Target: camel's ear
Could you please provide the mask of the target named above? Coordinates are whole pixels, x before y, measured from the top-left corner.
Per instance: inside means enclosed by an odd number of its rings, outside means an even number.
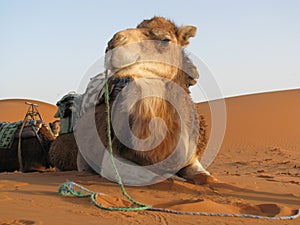
[[[185,46],[189,44],[189,39],[190,37],[194,37],[196,34],[197,28],[194,26],[182,26],[178,28],[177,34],[179,42],[182,46]]]

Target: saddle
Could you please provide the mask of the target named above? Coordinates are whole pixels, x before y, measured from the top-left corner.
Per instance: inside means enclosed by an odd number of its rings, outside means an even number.
[[[104,97],[105,88],[104,87],[106,78],[105,73],[101,73],[91,78],[89,83],[84,94],[77,94],[72,92],[62,97],[62,99],[57,102],[58,109],[54,117],[56,118],[60,118],[60,134],[71,133],[76,125],[81,116],[95,106],[101,104],[105,104]],[[108,80],[109,93],[110,95],[117,91],[119,92],[130,82],[130,78],[115,78],[114,76],[110,76]]]
[[[19,122],[1,122],[0,125],[0,148],[11,148],[13,142],[15,138],[18,139],[22,123],[22,121],[17,121]],[[42,121],[30,121],[29,124],[26,124],[23,129],[22,133],[21,138],[24,139],[32,137],[35,137],[42,124]]]
[[[39,130],[42,125],[42,122],[40,121],[33,121],[35,122],[30,122],[30,123],[24,126],[21,137],[23,139],[34,137],[36,136]],[[14,136],[15,138],[19,138],[20,131],[21,127],[19,127],[16,131]]]

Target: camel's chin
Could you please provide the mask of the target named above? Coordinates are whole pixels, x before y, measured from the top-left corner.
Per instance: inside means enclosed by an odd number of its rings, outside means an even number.
[[[120,78],[125,78],[132,77],[133,73],[136,76],[138,76],[139,71],[140,71],[137,66],[138,63],[136,62],[132,62],[134,63],[129,63],[119,68],[115,67],[114,67],[110,69],[112,73],[115,77]]]
[[[172,80],[175,76],[177,72],[177,68],[159,62],[147,61],[135,61],[137,62],[126,64],[119,68],[113,66],[110,70],[112,74],[114,74],[115,77],[120,78],[130,78],[134,80],[142,78],[164,78],[168,80]],[[163,74],[162,71],[166,71]]]
[[[130,60],[121,62],[116,61],[118,62],[113,62],[112,64],[112,68],[115,70],[121,70],[129,67],[137,63],[137,60]]]

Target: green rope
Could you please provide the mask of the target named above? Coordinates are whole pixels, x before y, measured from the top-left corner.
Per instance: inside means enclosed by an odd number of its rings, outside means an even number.
[[[108,146],[110,155],[110,159],[116,176],[117,181],[120,186],[123,195],[132,203],[139,207],[131,208],[112,208],[112,210],[129,211],[145,210],[150,208],[153,206],[146,205],[138,202],[133,199],[126,191],[120,175],[114,161],[112,146],[111,133],[111,128],[110,113],[109,96],[108,77],[108,70],[106,70],[105,73],[105,99],[107,114],[107,126]]]
[[[90,196],[93,194],[95,193],[91,191],[71,181],[67,181],[60,186],[58,190],[58,193],[63,196],[72,196],[82,198],[92,197]],[[78,187],[79,187],[79,191],[77,191],[75,190],[74,185]]]
[[[84,198],[85,197],[90,197],[93,204],[99,208],[106,210],[115,211],[136,211],[141,209],[136,208],[126,207],[105,207],[100,204],[96,201],[96,196],[99,195],[104,195],[104,194],[91,191],[76,183],[71,181],[69,181],[62,184],[59,189],[59,194],[66,196],[72,196]],[[286,216],[272,217],[247,214],[222,213],[199,212],[195,212],[175,210],[163,208],[148,208],[145,210],[152,211],[161,212],[174,214],[185,215],[204,216],[227,217],[249,218],[254,219],[277,220],[294,220],[300,216],[300,209],[296,210],[295,215]],[[81,190],[75,191],[75,187],[77,187]]]

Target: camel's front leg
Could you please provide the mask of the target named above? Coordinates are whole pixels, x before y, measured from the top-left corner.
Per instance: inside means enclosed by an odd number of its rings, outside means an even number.
[[[178,172],[178,175],[196,184],[203,184],[214,183],[218,182],[217,179],[212,176],[209,172],[204,169],[198,159],[195,159],[192,163],[182,169]]]

